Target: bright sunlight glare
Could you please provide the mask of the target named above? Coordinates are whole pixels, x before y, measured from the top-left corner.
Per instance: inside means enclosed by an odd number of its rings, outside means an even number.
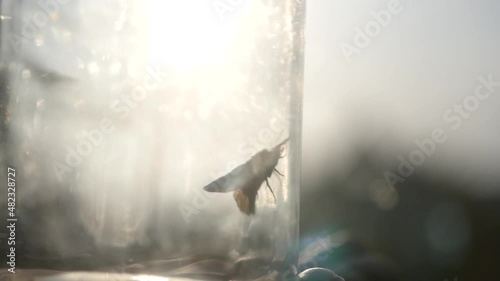
[[[227,47],[233,38],[234,33],[234,29],[231,24],[225,24],[220,21],[211,5],[206,0],[207,4],[200,9],[199,0],[150,0],[149,20],[150,26],[150,52],[150,59],[155,62],[171,66],[174,69],[181,71],[194,67],[212,65],[222,61]]]

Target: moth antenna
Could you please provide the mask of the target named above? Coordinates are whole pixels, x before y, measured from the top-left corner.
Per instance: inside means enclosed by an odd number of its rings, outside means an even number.
[[[266,184],[269,189],[271,192],[273,196],[275,203],[276,205],[276,198],[274,193],[271,187],[270,186],[270,185],[267,178],[266,179]]]
[[[285,176],[281,173],[275,168],[274,167],[274,171],[281,176],[283,177]]]
[[[287,157],[287,154],[284,155],[279,157],[281,159]]]
[[[280,151],[280,155],[279,159],[285,158],[288,155],[287,150],[283,145],[284,145],[284,142],[288,141],[289,138],[288,138],[284,141],[278,146],[275,148],[280,147]],[[285,152],[285,153],[283,156],[281,153],[282,153]]]
[[[274,149],[273,150],[280,147],[286,143],[289,139],[289,137],[287,137],[287,138],[274,147]]]

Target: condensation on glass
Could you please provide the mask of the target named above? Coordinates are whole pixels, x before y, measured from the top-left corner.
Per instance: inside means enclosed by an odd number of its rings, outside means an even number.
[[[16,276],[46,276],[47,280],[109,280],[151,280],[146,275],[207,279],[253,279],[265,276],[276,280],[281,274],[292,274],[297,257],[301,111],[302,95],[304,4],[302,0],[229,1],[225,0],[107,0],[49,0],[45,1],[3,0],[1,4],[0,68],[2,145],[2,172],[12,166],[17,170],[16,210]],[[244,214],[236,203],[234,192],[259,183],[254,214]],[[229,192],[208,192],[203,188],[241,165],[255,173],[233,174],[231,181],[220,181],[221,189],[231,186]],[[281,143],[276,166],[249,159],[264,149],[271,150]],[[7,201],[2,199],[0,217],[5,222]],[[4,242],[0,244],[3,253],[9,250]],[[3,262],[1,276],[8,275]],[[6,172],[1,173],[2,182],[6,182]]]

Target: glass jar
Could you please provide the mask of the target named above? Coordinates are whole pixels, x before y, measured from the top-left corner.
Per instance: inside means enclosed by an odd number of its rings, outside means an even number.
[[[230,279],[285,278],[292,274],[297,261],[304,32],[305,3],[301,0],[261,0],[257,1],[215,0],[80,0],[12,1],[1,2],[1,69],[3,158],[2,182],[15,181],[15,189],[0,191],[15,199],[15,207],[9,210],[8,200],[0,201],[2,221],[15,224],[15,244],[12,248],[2,241],[2,252],[14,252],[16,257],[2,264],[1,277],[30,278],[45,276],[46,280],[153,280],[151,276],[225,280]],[[6,241],[10,234],[8,229],[0,238]]]

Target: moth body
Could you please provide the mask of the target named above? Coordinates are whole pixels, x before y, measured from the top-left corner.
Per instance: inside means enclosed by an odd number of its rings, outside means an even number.
[[[208,192],[229,192],[234,191],[233,196],[240,211],[245,214],[250,215],[255,214],[255,208],[256,198],[258,191],[264,182],[271,176],[280,159],[280,148],[289,139],[287,139],[270,150],[264,149],[253,156],[248,161],[232,170],[231,172],[204,187],[204,190]],[[272,193],[274,194],[271,188],[269,187]]]

